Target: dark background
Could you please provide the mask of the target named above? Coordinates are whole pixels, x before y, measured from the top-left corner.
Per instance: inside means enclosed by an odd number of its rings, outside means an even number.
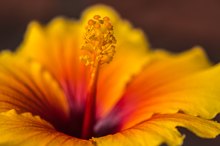
[[[145,31],[149,38],[152,47],[157,48],[165,48],[168,50],[176,52],[183,51],[196,45],[200,45],[204,47],[211,60],[216,63],[220,61],[220,1],[218,0],[161,0],[123,0],[71,0],[0,0],[0,49],[15,49],[22,40],[24,32],[28,23],[29,22],[34,19],[43,23],[47,22],[56,16],[61,15],[70,17],[79,18],[81,12],[89,5],[97,3],[102,3],[111,5],[120,13],[122,17],[132,22],[134,26],[141,28]],[[187,134],[186,140],[184,146],[220,146],[220,135],[217,139],[211,140],[200,139],[185,129],[181,128],[182,132]]]

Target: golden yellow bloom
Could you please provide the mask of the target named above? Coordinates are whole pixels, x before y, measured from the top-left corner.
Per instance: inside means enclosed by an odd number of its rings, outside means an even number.
[[[32,22],[29,26],[24,41],[16,52],[3,51],[0,56],[0,145],[9,146],[106,146],[158,146],[163,143],[173,146],[182,145],[184,137],[176,128],[178,126],[185,127],[201,137],[206,138],[213,138],[220,134],[220,124],[212,120],[220,111],[220,80],[219,76],[220,70],[220,65],[212,66],[202,49],[198,46],[188,51],[178,54],[172,54],[162,50],[150,50],[147,40],[141,30],[135,29],[126,21],[121,19],[114,10],[105,6],[100,5],[88,8],[83,14],[80,20],[70,20],[63,18],[57,18],[47,25],[43,26],[36,22]]]

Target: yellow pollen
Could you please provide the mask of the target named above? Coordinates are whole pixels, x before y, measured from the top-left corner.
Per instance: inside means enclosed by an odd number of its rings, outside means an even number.
[[[99,15],[95,15],[93,18],[97,20],[99,20],[101,17]]]
[[[104,21],[110,21],[110,18],[106,16],[106,17],[103,18]]]
[[[91,18],[88,22],[88,25],[91,25],[89,26],[94,25],[95,21],[94,22]]]
[[[85,41],[81,49],[83,51],[81,57],[80,55],[80,59],[88,66],[89,65],[95,66],[100,65],[111,62],[115,53],[115,48],[116,40],[113,34],[113,27],[110,21],[109,17],[105,17],[101,18],[99,15],[95,15],[93,18],[88,21],[88,25],[86,26],[86,30],[84,38]]]

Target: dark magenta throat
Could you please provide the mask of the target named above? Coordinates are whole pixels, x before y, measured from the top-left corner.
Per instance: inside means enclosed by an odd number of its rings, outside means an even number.
[[[121,125],[120,127],[120,123],[118,120],[114,120],[114,118],[110,118],[113,116],[108,116],[107,118],[100,120],[96,120],[92,126],[92,132],[85,136],[83,136],[83,130],[84,116],[84,112],[73,112],[71,115],[71,117],[68,122],[64,123],[60,123],[60,122],[53,124],[55,128],[59,131],[71,136],[83,139],[89,139],[93,137],[99,137],[104,136],[109,134],[113,134],[117,132],[119,132]]]

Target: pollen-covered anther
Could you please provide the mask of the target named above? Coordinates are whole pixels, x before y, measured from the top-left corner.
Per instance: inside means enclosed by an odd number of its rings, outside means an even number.
[[[86,31],[84,37],[85,42],[84,43],[82,47],[83,52],[81,57],[80,57],[83,62],[86,64],[84,65],[93,65],[93,66],[97,64],[101,65],[106,63],[110,63],[112,60],[115,53],[115,48],[116,40],[113,33],[113,27],[110,21],[110,19],[109,17],[105,17],[101,18],[98,14],[93,17],[94,18],[89,20],[87,25],[86,27]]]

